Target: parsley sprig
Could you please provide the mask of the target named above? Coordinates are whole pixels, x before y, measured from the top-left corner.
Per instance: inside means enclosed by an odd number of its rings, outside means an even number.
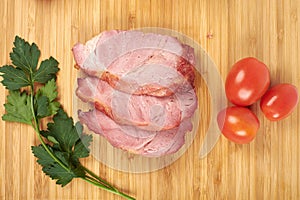
[[[0,74],[3,78],[1,82],[9,90],[9,94],[7,97],[7,101],[4,105],[6,112],[1,118],[5,121],[24,123],[33,126],[41,145],[31,147],[32,151],[38,162],[42,167],[43,172],[55,180],[57,184],[64,186],[71,182],[74,178],[79,178],[98,187],[128,199],[135,199],[123,193],[88,169],[83,166],[80,162],[81,158],[89,157],[90,151],[89,147],[92,141],[92,135],[84,134],[82,125],[78,122],[74,124],[73,119],[67,115],[57,100],[57,88],[56,81],[59,63],[52,57],[41,62],[38,68],[40,52],[36,44],[30,44],[16,35],[13,49],[9,56],[13,65],[5,65],[0,68]],[[51,122],[47,124],[47,130],[40,130],[42,119],[46,117],[53,117]]]

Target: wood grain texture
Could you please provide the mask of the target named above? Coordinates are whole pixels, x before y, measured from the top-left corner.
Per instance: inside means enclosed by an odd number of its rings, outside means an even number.
[[[76,42],[83,42],[102,31],[110,29],[128,29],[144,27],[162,27],[172,29],[185,34],[201,44],[215,62],[222,77],[225,78],[232,64],[239,59],[246,56],[254,56],[266,63],[270,69],[272,85],[284,81],[300,87],[300,0],[210,0],[173,1],[169,0],[65,0],[0,0],[0,7],[0,65],[9,63],[9,54],[15,34],[19,35],[29,41],[37,43],[41,50],[43,59],[53,55],[60,63],[60,70],[58,79],[60,100],[67,111],[72,114],[73,83],[76,77],[71,49]],[[213,151],[204,159],[200,160],[197,155],[208,126],[207,114],[210,108],[206,108],[201,114],[202,125],[192,145],[181,158],[171,165],[156,172],[141,174],[122,173],[109,168],[90,157],[84,160],[84,164],[93,171],[105,178],[123,191],[140,199],[247,199],[300,199],[300,105],[290,118],[275,123],[267,121],[263,116],[257,103],[250,108],[259,116],[261,127],[255,141],[248,145],[236,145],[221,137]],[[64,188],[58,186],[43,174],[30,151],[30,146],[38,143],[31,127],[14,123],[7,123],[0,121],[0,199],[122,199],[116,196],[96,188],[80,180],[76,180]],[[0,99],[1,105],[5,102],[6,90],[0,86]],[[209,100],[208,92],[204,86],[201,93]],[[0,105],[0,114],[4,114],[4,107]]]

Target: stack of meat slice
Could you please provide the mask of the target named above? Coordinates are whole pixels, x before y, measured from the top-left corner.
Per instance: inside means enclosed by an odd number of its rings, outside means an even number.
[[[145,33],[138,31],[118,31],[114,30],[104,32],[88,41],[85,45],[78,43],[72,49],[77,66],[87,75],[83,78],[78,78],[78,87],[75,94],[83,101],[94,105],[94,109],[85,112],[80,110],[78,112],[79,120],[92,131],[105,137],[113,146],[133,153],[151,157],[157,157],[178,151],[185,141],[185,134],[192,129],[191,119],[198,105],[194,87],[195,74],[194,69],[195,60],[193,49],[173,37],[151,33]]]

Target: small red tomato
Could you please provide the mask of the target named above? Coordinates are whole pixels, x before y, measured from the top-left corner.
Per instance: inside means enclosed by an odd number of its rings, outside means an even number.
[[[251,142],[255,137],[260,125],[259,121],[255,114],[247,108],[243,107],[240,107],[234,106],[232,107],[228,107],[225,109],[219,112],[217,118],[218,125],[221,131],[225,137],[234,142],[240,144],[245,144]]]
[[[243,106],[248,106],[254,103],[261,98],[268,88],[270,84],[270,76],[269,71],[266,65],[255,58],[248,57],[243,59],[242,59],[235,63],[229,73],[226,79],[225,87],[226,95],[229,101],[236,105]]]
[[[272,121],[276,121],[284,118],[291,114],[297,105],[299,100],[299,97],[297,89],[294,85],[288,84],[278,84],[270,89],[262,98],[260,104],[261,109],[264,114],[268,119]]]

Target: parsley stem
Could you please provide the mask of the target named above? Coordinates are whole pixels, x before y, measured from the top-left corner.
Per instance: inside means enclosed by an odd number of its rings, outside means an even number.
[[[116,191],[118,191],[115,187],[110,184],[109,183],[98,176],[96,174],[85,167],[83,166],[81,166],[86,172],[96,179],[98,180],[96,181],[98,181],[112,189]]]
[[[88,175],[85,176],[85,177],[90,180],[98,183],[109,189],[116,191],[118,190],[114,189],[116,188],[110,187],[106,185],[100,181],[99,181],[95,178]]]
[[[31,110],[33,117],[33,125],[32,125],[34,129],[37,134],[38,138],[40,141],[42,145],[49,155],[62,167],[67,171],[69,172],[71,170],[63,164],[50,150],[47,146],[43,139],[42,139],[39,127],[40,125],[35,113],[34,108],[34,86],[35,85],[31,84],[31,90],[30,94],[31,100]]]
[[[134,200],[136,199],[132,197],[121,192],[113,190],[110,188],[108,188],[100,183],[89,179],[84,177],[80,178],[87,182],[104,190],[108,191],[112,193],[120,196],[123,197],[128,200]]]
[[[88,175],[86,175],[86,179],[87,178],[91,180],[95,180],[94,181],[98,182],[106,187],[118,192],[118,190],[112,186],[108,184],[107,184],[100,179],[100,180]]]

